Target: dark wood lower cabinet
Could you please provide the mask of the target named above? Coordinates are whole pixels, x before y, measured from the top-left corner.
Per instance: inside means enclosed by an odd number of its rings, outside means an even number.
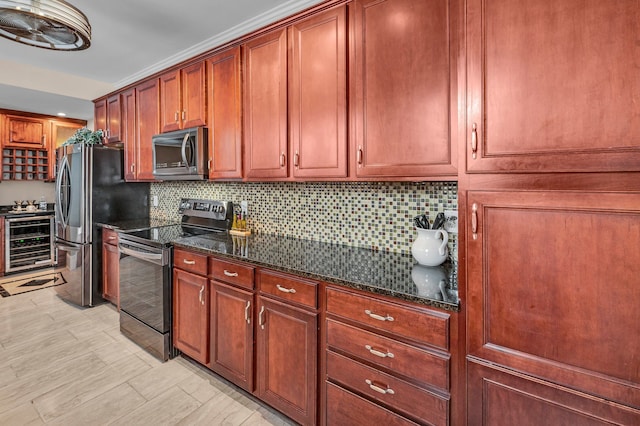
[[[317,314],[260,296],[258,296],[258,320],[256,332],[256,396],[301,424],[306,425],[316,425],[317,386]]]
[[[210,323],[210,362],[208,367],[245,390],[253,392],[253,338],[253,292],[239,289],[213,280],[210,283],[210,306],[211,310]]]
[[[115,305],[119,308],[119,262],[120,256],[118,246],[118,237],[115,231],[108,229],[103,229],[102,258],[102,297]]]
[[[206,277],[201,276],[178,269],[174,269],[173,278],[173,338],[174,346],[188,356],[203,364],[207,364],[209,360],[209,344],[208,340],[209,330],[209,324],[208,281]]]
[[[392,412],[335,385],[328,383],[326,386],[326,402],[327,408],[326,425],[333,425],[366,426],[375,425],[396,426],[413,425],[417,425],[417,423],[412,422]]]
[[[541,424],[554,425],[571,425],[590,426],[615,424],[632,426],[640,424],[640,410],[622,406],[588,394],[540,380],[502,368],[495,367],[471,359],[468,363],[468,425],[513,426],[537,426]]]

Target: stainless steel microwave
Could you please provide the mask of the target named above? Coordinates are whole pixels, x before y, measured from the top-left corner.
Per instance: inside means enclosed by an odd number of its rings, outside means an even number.
[[[158,180],[204,180],[208,178],[207,159],[207,145],[208,135],[206,127],[195,127],[191,128],[154,135],[152,139],[153,174]]]

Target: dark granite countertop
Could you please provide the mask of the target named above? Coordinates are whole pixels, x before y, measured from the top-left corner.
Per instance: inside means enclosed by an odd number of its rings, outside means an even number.
[[[437,267],[427,267],[418,265],[411,255],[372,250],[347,246],[266,234],[253,234],[248,237],[237,237],[225,234],[216,236],[211,235],[182,237],[174,240],[174,246],[235,259],[289,273],[414,302],[451,311],[459,311],[459,305],[456,268],[449,262]]]
[[[128,232],[146,229],[153,227],[172,225],[176,223],[175,221],[171,221],[160,219],[150,218],[145,218],[132,220],[112,221],[108,223],[96,223],[96,226],[106,228],[112,229],[123,232]]]

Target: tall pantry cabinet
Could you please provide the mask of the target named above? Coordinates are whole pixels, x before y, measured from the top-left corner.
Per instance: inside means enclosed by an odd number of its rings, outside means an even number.
[[[640,267],[640,85],[637,69],[640,5],[633,1],[563,0],[559,1],[469,0],[466,11],[466,122],[460,131],[464,173],[460,173],[460,217],[466,224],[459,241],[466,246],[467,416],[469,425],[535,425],[542,419],[549,424],[640,424],[640,292],[638,286]]]

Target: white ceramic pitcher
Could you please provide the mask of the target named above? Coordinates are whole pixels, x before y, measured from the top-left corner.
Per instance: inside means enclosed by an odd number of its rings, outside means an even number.
[[[418,235],[412,244],[411,250],[413,257],[417,260],[419,264],[427,266],[438,266],[446,261],[448,254],[448,249],[447,245],[448,241],[448,233],[443,230],[431,230],[419,228],[416,228]]]

